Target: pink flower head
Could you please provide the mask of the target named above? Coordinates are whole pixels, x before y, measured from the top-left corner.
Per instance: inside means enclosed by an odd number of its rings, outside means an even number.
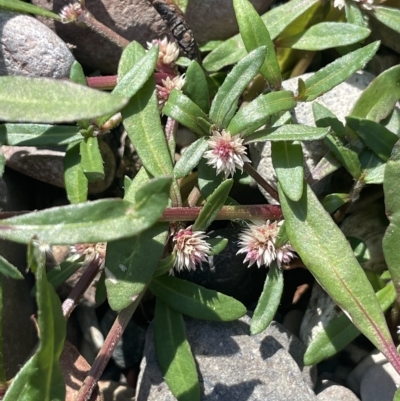
[[[76,21],[78,18],[82,13],[82,8],[80,2],[75,2],[77,3],[70,4],[64,7],[59,14],[61,18],[61,22],[65,24],[68,23]]]
[[[184,74],[179,76],[176,76],[172,79],[168,76],[161,81],[161,85],[157,84],[156,87],[157,95],[159,110],[161,110],[168,99],[170,92],[174,89],[181,90],[185,82],[185,78]]]
[[[159,45],[159,51],[158,60],[156,66],[156,70],[160,71],[164,71],[166,66],[172,68],[174,67],[175,63],[179,56],[180,50],[178,45],[174,42],[169,42],[166,36],[162,40],[158,39],[153,40],[147,43],[149,50],[153,46]]]
[[[292,247],[289,243],[286,244],[281,247],[276,247],[275,243],[282,221],[280,222],[275,221],[271,223],[268,219],[265,223],[254,223],[249,225],[239,236],[239,242],[240,248],[237,254],[245,254],[244,263],[249,262],[249,267],[256,263],[259,268],[263,265],[269,266],[275,259],[280,268],[283,264],[287,264],[296,256]]]
[[[175,245],[173,250],[176,254],[176,258],[174,266],[178,271],[184,270],[185,268],[188,270],[195,270],[196,266],[207,260],[207,256],[209,255],[211,246],[205,240],[207,237],[203,231],[192,231],[192,225],[184,229],[180,229],[174,237],[173,241]]]
[[[217,169],[217,175],[223,172],[226,179],[229,175],[233,176],[237,168],[242,171],[245,162],[251,162],[246,155],[246,148],[243,144],[243,139],[238,135],[232,137],[230,133],[224,130],[220,132],[217,130],[212,130],[213,134],[208,141],[208,144],[211,149],[204,153],[204,157],[208,159],[207,164]]]

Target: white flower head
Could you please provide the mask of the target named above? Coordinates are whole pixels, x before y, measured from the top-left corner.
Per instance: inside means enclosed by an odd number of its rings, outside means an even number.
[[[181,90],[185,82],[185,74],[174,77],[172,79],[168,76],[161,80],[162,85],[157,84],[156,86],[158,103],[159,109],[163,109],[162,108],[168,99],[170,92],[174,89]]]
[[[249,267],[256,263],[259,268],[263,265],[268,266],[275,260],[280,268],[283,264],[287,264],[295,257],[296,257],[294,249],[288,243],[281,247],[276,247],[275,242],[281,226],[283,222],[271,222],[268,220],[264,223],[254,223],[249,225],[239,236],[239,242],[240,248],[237,254],[245,254],[244,263],[249,262],[248,268]]]
[[[75,2],[77,3],[70,4],[64,7],[59,14],[61,18],[61,22],[65,24],[68,23],[76,21],[81,14],[82,12],[81,4],[79,2]]]
[[[178,45],[174,42],[169,42],[166,36],[162,40],[156,39],[151,41],[147,43],[149,49],[157,44],[159,47],[159,51],[158,60],[157,64],[162,64],[172,66],[175,62],[179,56],[180,50]]]
[[[212,130],[212,135],[208,141],[208,144],[210,149],[204,153],[204,157],[208,159],[207,164],[215,168],[217,175],[223,172],[226,179],[229,175],[233,176],[237,168],[242,171],[245,162],[251,162],[246,155],[246,148],[243,144],[243,139],[238,135],[232,137],[228,131],[223,130],[220,132],[217,130]]]
[[[374,0],[353,0],[361,5],[360,6],[360,7],[366,10],[373,10],[374,2]]]
[[[185,269],[189,270],[195,270],[196,266],[207,260],[207,256],[209,255],[211,249],[211,245],[204,240],[208,238],[203,231],[192,231],[192,226],[179,230],[175,235],[173,239],[175,245],[173,250],[176,254],[176,258],[174,266],[179,272]]]
[[[70,248],[72,254],[75,254],[80,256],[83,255],[85,256],[85,263],[89,263],[95,259],[100,259],[104,265],[106,255],[106,251],[107,243],[103,242],[97,243],[83,243],[75,245]]]
[[[343,0],[334,0],[334,7],[337,8],[341,10],[343,9],[345,5],[345,1]]]

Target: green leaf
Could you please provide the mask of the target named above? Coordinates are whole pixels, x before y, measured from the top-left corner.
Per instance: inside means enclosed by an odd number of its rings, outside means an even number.
[[[20,76],[1,76],[0,81],[0,120],[11,122],[60,123],[91,119],[107,114],[112,114],[121,110],[128,100],[120,96],[103,92],[70,82],[61,80],[53,80],[45,78],[32,78]]]
[[[81,167],[83,172],[89,181],[90,182],[94,182],[98,180],[104,179],[104,170],[102,157],[99,148],[97,137],[89,137],[80,142]]]
[[[136,41],[132,41],[127,47],[125,47],[121,55],[118,66],[118,81],[122,80],[125,75],[132,69],[137,62],[138,62],[145,56],[146,52],[144,48]]]
[[[203,197],[207,199],[221,183],[223,179],[221,174],[216,175],[216,171],[214,168],[207,164],[207,160],[203,157],[198,164],[198,181],[199,189]]]
[[[0,254],[0,271],[1,275],[15,279],[24,279],[24,277],[20,272],[17,267],[13,265],[7,260],[2,256]]]
[[[152,293],[160,298],[172,308],[177,311],[195,318],[214,321],[230,321],[238,319],[246,313],[246,309],[243,304],[233,298],[190,282],[173,277],[167,276],[162,276],[153,279],[149,287]]]
[[[177,121],[191,130],[197,134],[201,136],[208,135],[208,131],[204,131],[204,129],[198,124],[197,119],[201,118],[208,121],[207,115],[190,99],[179,91],[175,89],[172,90],[166,103],[163,109],[163,113],[169,117]]]
[[[182,315],[178,312],[171,308],[157,297],[155,312],[154,323],[154,336],[157,359],[163,376],[171,391],[178,401],[200,401],[200,390],[196,368],[196,365],[187,340],[185,327]]]
[[[364,19],[363,13],[362,12],[357,4],[351,0],[345,0],[345,8],[346,18],[348,23],[360,26],[365,26],[367,25]]]
[[[205,205],[202,208],[196,220],[193,225],[193,231],[205,231],[214,220],[225,203],[233,184],[233,179],[227,179],[218,186],[211,195],[207,197]]]
[[[286,38],[278,43],[283,47],[288,47],[299,50],[318,51],[341,46],[345,46],[360,42],[369,36],[371,32],[369,29],[359,26],[347,23],[339,22],[322,22],[312,26],[304,32],[302,32],[292,37]]]
[[[129,202],[118,199],[107,199],[65,206],[57,207],[2,220],[0,228],[0,237],[22,243],[28,243],[36,233],[44,243],[51,244],[71,244],[91,242],[102,242],[125,238],[136,235],[150,227],[160,218],[168,202],[171,179],[163,177],[152,180],[139,190],[136,195],[136,202],[134,206]]]
[[[87,82],[85,74],[82,67],[80,63],[75,60],[72,65],[70,69],[69,77],[72,82],[85,86],[87,86]]]
[[[47,280],[45,269],[45,260],[43,256],[40,260],[36,260],[37,266],[36,274],[37,292],[38,318],[39,336],[40,340],[38,350],[34,355],[21,369],[17,375],[13,380],[4,398],[5,401],[25,400],[34,401],[64,401],[65,397],[65,385],[59,362],[66,335],[66,321],[62,313],[60,300],[53,287]]]
[[[126,191],[124,196],[124,200],[128,201],[134,204],[135,204],[136,200],[136,195],[139,189],[143,186],[148,182],[149,182],[152,177],[151,176],[144,167],[141,167],[139,171],[134,178],[130,184],[128,189]]]
[[[305,141],[321,139],[325,137],[329,133],[329,128],[319,128],[297,124],[288,124],[278,127],[274,127],[258,131],[250,135],[246,136],[245,144],[262,141]]]
[[[400,215],[400,206],[399,187],[398,183],[400,170],[400,141],[395,144],[392,154],[386,165],[384,176],[383,186],[385,197],[385,211],[390,223],[385,233],[382,244],[385,258],[387,265],[394,283],[398,301],[400,298],[400,265],[398,259],[398,254],[400,233],[399,227]]]
[[[248,53],[261,46],[267,46],[267,53],[260,71],[275,90],[280,89],[282,79],[279,66],[275,52],[274,45],[271,39],[267,28],[258,13],[253,6],[248,0],[234,0],[233,4],[240,33],[246,49]]]
[[[164,223],[158,223],[139,234],[129,238],[109,242],[107,245],[106,264],[106,279],[105,284],[107,289],[108,301],[112,310],[119,311],[127,307],[136,300],[136,296],[142,292],[150,280],[162,255],[168,232],[168,224]]]
[[[294,201],[298,201],[301,197],[303,192],[304,170],[303,169],[303,154],[301,144],[287,141],[280,141],[278,142],[272,142],[271,147],[272,163],[276,173],[277,177],[282,189],[289,198]]]
[[[212,103],[210,111],[210,119],[220,128],[226,128],[236,111],[238,99],[248,85],[258,72],[264,60],[266,53],[266,47],[264,46],[251,52],[238,63],[232,69],[219,89]]]
[[[397,389],[394,395],[393,401],[400,401],[400,389]]]
[[[304,361],[305,365],[314,365],[336,354],[345,347],[357,337],[360,335],[360,331],[356,328],[345,314],[343,314],[328,323],[324,330],[318,333],[308,347],[304,356]],[[393,284],[389,283],[382,289],[378,291],[376,295],[383,311],[386,311],[393,303],[395,299],[395,293]]]
[[[82,257],[71,260],[66,260],[60,264],[59,268],[53,268],[47,275],[48,282],[52,285],[55,289],[63,283],[82,266],[84,262]]]
[[[400,33],[400,10],[397,8],[381,6],[374,6],[373,11],[371,15],[379,21],[388,27],[399,33]]]
[[[317,102],[312,102],[312,108],[313,114],[316,126],[319,127],[330,127],[335,133],[338,138],[345,140],[346,138],[346,130],[342,122],[328,109],[319,103]]]
[[[210,97],[208,87],[207,79],[202,68],[197,61],[192,61],[186,71],[185,83],[182,89],[184,94],[196,104],[204,113],[208,113],[210,106]]]
[[[368,87],[363,92],[357,101],[350,115],[352,117],[357,117],[375,121],[378,122],[388,116],[392,111],[396,103],[400,98],[400,87],[399,83],[400,71],[400,64],[385,71],[372,81]]]
[[[174,168],[174,177],[178,179],[184,177],[190,173],[197,165],[202,157],[204,153],[208,148],[208,144],[205,138],[200,138],[189,146],[181,156]]]
[[[158,57],[159,49],[158,51],[158,46],[152,46],[146,54],[141,58],[124,74],[122,74],[122,70],[127,64],[119,69],[118,83],[111,93],[120,95],[126,98],[130,98],[138,92],[148,80],[153,73]]]
[[[356,50],[341,57],[321,69],[304,82],[306,89],[305,91],[298,100],[303,101],[311,101],[332,89],[336,86],[344,81],[358,70],[363,68],[366,63],[374,56],[379,47],[379,42],[374,42],[360,49]]]
[[[210,238],[205,241],[211,245],[211,247],[210,256],[214,256],[217,255],[224,250],[228,243],[229,242],[228,239],[224,238]]]
[[[77,126],[61,126],[38,124],[15,124],[10,123],[6,124],[0,124],[0,130],[1,136],[5,135],[3,144],[11,146],[34,146],[38,147],[53,146],[61,146],[83,140],[83,136],[79,132]]]
[[[148,81],[129,102],[128,106],[122,110],[122,114],[124,121],[124,126],[132,143],[136,150],[145,168],[155,177],[166,175],[172,176],[173,172],[173,167],[171,158],[164,133],[162,128],[158,111],[158,103],[154,89],[155,87],[154,79],[150,78]]]
[[[324,139],[325,143],[335,156],[352,176],[356,179],[360,178],[362,172],[361,170],[361,166],[358,155],[355,151],[343,145],[341,141],[336,136],[328,134]]]
[[[324,198],[321,203],[325,210],[330,214],[331,214],[348,202],[349,202],[350,198],[348,193],[333,193],[324,197]]]
[[[384,177],[386,165],[387,164],[383,163],[378,166],[367,171],[364,177],[364,183],[367,184],[382,184],[384,181]]]
[[[171,254],[165,258],[160,260],[155,271],[152,278],[157,277],[163,275],[169,272],[173,267],[175,263],[176,258],[176,254],[173,253]]]
[[[391,154],[394,144],[398,141],[398,136],[391,132],[382,125],[374,121],[352,117],[346,117],[346,122],[361,138],[364,143],[379,157],[384,161],[388,160]]]
[[[71,204],[84,202],[87,200],[88,190],[88,180],[84,173],[80,164],[80,143],[76,143],[68,146],[64,160],[64,181],[68,199]]]
[[[211,131],[211,126],[213,125],[209,122],[208,118],[206,119],[201,117],[197,117],[196,120],[196,122],[198,125],[202,130],[202,131],[207,132],[207,135],[209,135]]]
[[[3,153],[0,152],[0,177],[2,177],[4,173],[6,163],[6,159]]]
[[[41,16],[51,18],[55,20],[61,20],[60,16],[48,10],[42,8],[22,1],[16,0],[0,0],[0,8],[3,9],[20,13],[27,13]]]
[[[293,109],[296,105],[296,101],[294,98],[293,92],[289,91],[281,91],[277,92],[274,92],[259,96],[251,102],[239,110],[232,119],[227,129],[232,135],[240,133],[243,138],[247,136],[266,123],[269,117],[282,111]]]
[[[372,287],[355,257],[352,250],[343,234],[322,206],[309,186],[305,184],[303,196],[298,202],[294,202],[287,198],[278,184],[280,202],[285,219],[286,229],[291,243],[298,253],[304,263],[320,284],[341,309],[345,311],[354,324],[381,352],[393,360],[394,346],[382,312]]]
[[[250,331],[252,335],[258,334],[264,331],[269,325],[273,319],[276,313],[281,300],[281,298],[283,291],[283,283],[284,283],[282,271],[275,262],[270,266],[264,286],[263,291],[259,299],[251,321]]]

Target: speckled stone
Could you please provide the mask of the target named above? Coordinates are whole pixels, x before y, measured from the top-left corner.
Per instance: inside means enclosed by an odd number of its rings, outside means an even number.
[[[53,32],[43,24],[36,19],[26,15],[20,15],[8,12],[0,12],[0,29],[1,33],[0,42],[1,48],[0,67],[0,75],[18,75],[42,77],[57,78],[64,78],[69,76],[69,71],[74,59],[66,44]]]
[[[249,326],[250,318],[246,316],[238,321],[227,323],[192,320],[186,320],[187,337],[198,367],[202,399],[224,401],[240,400],[253,401],[259,400],[278,401],[316,401],[316,396],[308,385],[307,380],[294,359],[285,348],[299,352],[299,344],[289,340],[290,336],[282,326],[275,323],[263,333],[253,336],[249,336]],[[153,341],[153,328],[151,327],[148,333],[145,350],[145,358],[142,363],[136,399],[138,401],[172,401],[177,400],[172,395],[163,379],[157,363]],[[283,333],[283,337],[277,337],[277,333]]]
[[[360,401],[359,399],[352,391],[345,387],[329,381],[326,381],[323,385],[323,387],[317,395],[317,400],[320,401]]]
[[[359,71],[349,78],[349,79],[318,98],[312,102],[299,102],[292,114],[294,122],[305,125],[315,126],[312,110],[312,103],[317,102],[328,108],[334,114],[343,122],[352,109],[362,92],[374,78],[373,74],[363,71]],[[272,163],[270,142],[258,143],[250,146],[251,159],[259,174],[265,178],[272,186],[276,187],[276,178]],[[305,161],[304,166],[306,176],[318,163],[328,150],[322,139],[321,141],[302,142],[303,153]],[[305,80],[313,74],[309,73],[283,82],[283,89],[290,90],[296,92],[299,78]],[[330,182],[330,177],[328,176],[312,188],[317,195],[321,195],[329,188]],[[261,187],[261,191],[270,203],[277,203]]]

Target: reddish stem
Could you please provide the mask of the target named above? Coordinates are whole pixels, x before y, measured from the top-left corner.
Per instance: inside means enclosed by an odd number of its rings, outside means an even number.
[[[111,76],[104,76],[88,77],[86,78],[88,86],[92,88],[100,89],[105,90],[113,89],[116,86],[117,82],[117,77],[118,76],[115,75]]]
[[[279,202],[279,199],[278,192],[269,184],[267,182],[248,162],[244,163],[244,169],[259,185],[277,201]]]

